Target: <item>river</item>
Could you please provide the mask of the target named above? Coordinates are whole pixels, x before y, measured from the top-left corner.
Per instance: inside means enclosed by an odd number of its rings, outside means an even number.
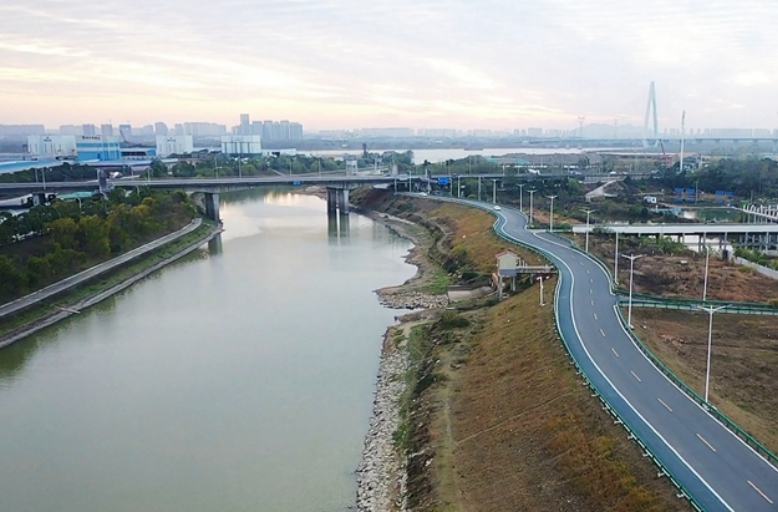
[[[316,512],[343,511],[354,504],[354,478],[370,416],[382,334],[397,312],[380,307],[372,289],[405,281],[416,270],[402,261],[411,244],[369,219],[351,213],[348,232],[328,226],[325,203],[316,197],[255,190],[224,195],[221,210],[226,232],[206,249],[166,268],[98,306],[12,346],[0,351],[0,510],[11,512],[189,512],[208,511]]]

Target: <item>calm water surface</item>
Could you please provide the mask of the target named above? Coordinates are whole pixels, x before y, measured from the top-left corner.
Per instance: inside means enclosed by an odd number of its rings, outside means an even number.
[[[328,226],[324,202],[314,197],[253,191],[227,197],[221,209],[227,232],[207,250],[167,268],[99,306],[0,352],[0,509],[4,512],[139,512],[258,511],[269,512],[342,511],[354,503],[354,476],[368,424],[383,331],[397,312],[381,308],[371,290],[404,281],[415,272],[401,260],[411,245],[365,217],[349,216],[349,230]]]

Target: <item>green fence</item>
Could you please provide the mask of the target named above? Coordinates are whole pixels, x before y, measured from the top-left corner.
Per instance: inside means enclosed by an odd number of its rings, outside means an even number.
[[[701,405],[723,424],[754,449],[758,453],[763,456],[773,464],[778,466],[778,457],[771,451],[727,416],[711,405],[706,403],[704,399],[658,359],[639,338],[632,330],[627,327],[627,323],[620,308],[616,308],[624,327],[640,350],[646,355],[657,368],[661,371],[678,387],[696,402]]]

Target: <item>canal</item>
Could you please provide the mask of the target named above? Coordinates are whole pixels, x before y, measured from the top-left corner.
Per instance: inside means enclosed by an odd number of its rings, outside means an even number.
[[[380,307],[372,290],[404,281],[416,271],[402,260],[411,245],[369,219],[351,213],[347,229],[328,226],[325,203],[316,197],[278,192],[247,191],[224,196],[221,211],[226,231],[214,243],[86,312],[0,351],[0,506],[2,511],[67,512],[189,512],[208,511],[317,512],[344,511],[354,503],[354,478],[370,416],[382,334],[397,312]]]

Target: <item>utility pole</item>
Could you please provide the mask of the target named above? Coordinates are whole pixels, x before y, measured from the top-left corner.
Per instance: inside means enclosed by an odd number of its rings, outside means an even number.
[[[480,175],[478,178],[478,201],[481,201],[482,180]]]
[[[550,211],[549,228],[549,232],[553,233],[553,211],[554,199],[558,197],[557,195],[546,196],[548,197],[546,198],[550,199]]]
[[[585,245],[585,252],[588,253],[589,251],[589,236],[590,218],[590,214],[596,210],[590,209],[585,209],[584,211],[586,214],[586,222]]]
[[[523,213],[523,187],[526,185],[524,184],[519,184],[520,192],[520,212]]]
[[[496,202],[497,180],[493,180],[493,195],[492,200],[493,204],[496,204]]]
[[[531,228],[534,223],[533,216],[533,201],[534,193],[537,191],[534,189],[527,190],[529,191],[530,196],[529,217],[529,223]]]

